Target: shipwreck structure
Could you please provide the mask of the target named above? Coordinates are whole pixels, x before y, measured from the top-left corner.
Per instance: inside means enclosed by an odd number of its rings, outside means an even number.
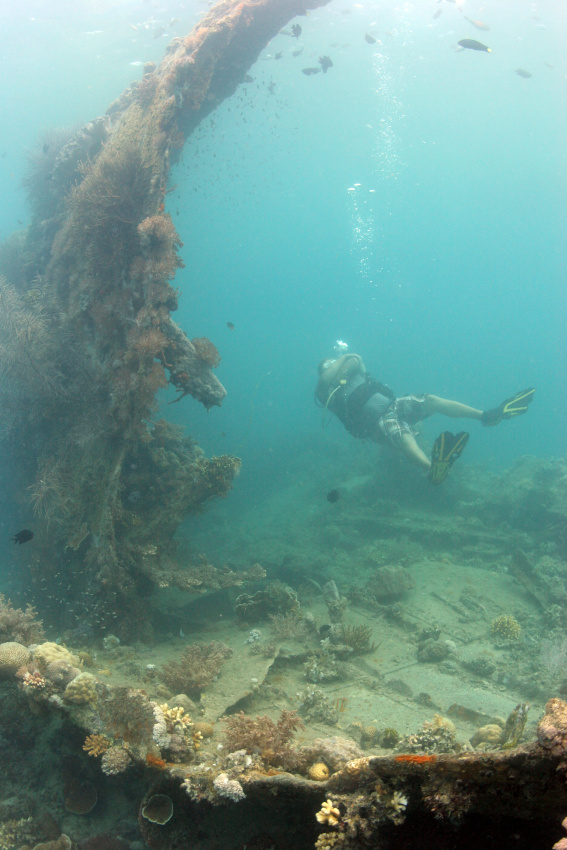
[[[158,390],[172,384],[181,398],[189,394],[208,409],[220,405],[227,392],[212,371],[221,357],[208,338],[191,338],[171,319],[180,295],[172,286],[182,244],[166,209],[167,176],[188,135],[209,112],[234,91],[263,47],[290,19],[327,0],[227,0],[216,5],[187,37],[173,39],[160,66],[147,65],[142,80],[131,85],[103,115],[72,134],[51,133],[31,162],[26,184],[32,208],[31,226],[7,240],[0,252],[0,318],[1,430],[15,498],[34,525],[35,547],[27,562],[30,582],[38,587],[63,575],[61,598],[41,614],[66,626],[83,622],[96,631],[109,627],[127,637],[143,605],[144,591],[157,583],[199,588],[216,581],[212,565],[192,579],[178,571],[172,535],[184,515],[198,511],[208,498],[227,495],[241,462],[230,455],[206,459],[193,441],[165,421],[151,422]]]

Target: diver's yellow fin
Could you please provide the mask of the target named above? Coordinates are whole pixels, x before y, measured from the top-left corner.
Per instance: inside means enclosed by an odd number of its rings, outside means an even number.
[[[429,481],[433,484],[441,484],[446,478],[450,468],[455,461],[460,457],[469,439],[469,432],[461,432],[456,434],[446,431],[439,435],[435,441],[432,451],[432,461],[428,476]]]

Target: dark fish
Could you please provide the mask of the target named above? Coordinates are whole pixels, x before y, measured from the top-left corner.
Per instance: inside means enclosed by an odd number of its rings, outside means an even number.
[[[302,69],[302,73],[308,76],[312,75],[317,74],[319,73],[321,69],[316,67],[310,67]]]
[[[372,34],[366,33],[364,37],[366,42],[370,44],[375,44],[376,42],[376,38],[371,35]]]
[[[326,497],[328,502],[332,504],[336,503],[340,498],[340,492],[338,489],[334,489],[328,492]]]
[[[292,56],[294,57],[298,57],[299,56],[303,53],[304,49],[304,47],[302,47],[292,52]]]
[[[291,29],[292,37],[296,38],[298,39],[302,32],[302,28],[299,24],[294,24]]]
[[[277,52],[274,57],[276,61],[282,58],[283,54],[282,52]]]
[[[458,44],[460,47],[477,51],[491,52],[490,48],[478,41],[471,39],[463,39],[458,42]]]
[[[229,320],[226,324],[228,329],[233,330],[235,329],[235,325],[231,322]]]
[[[42,147],[42,150],[43,154],[47,154],[49,150],[49,145],[48,143],[44,143]]]
[[[34,536],[33,532],[27,529],[23,529],[16,534],[12,537],[14,544],[19,544],[21,545],[32,540]]]
[[[515,68],[515,73],[521,77],[525,78],[527,79],[532,77],[532,74],[524,69],[520,68]]]
[[[326,73],[329,68],[333,67],[333,63],[329,56],[320,56],[318,62],[322,69],[323,73]]]
[[[472,25],[476,28],[483,31],[489,31],[490,27],[482,21],[477,19],[472,19],[464,15],[465,19]]]

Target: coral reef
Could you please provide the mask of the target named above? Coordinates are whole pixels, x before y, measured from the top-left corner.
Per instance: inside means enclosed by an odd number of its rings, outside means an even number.
[[[377,569],[367,583],[367,591],[379,602],[391,601],[402,596],[415,587],[415,583],[413,577],[407,570],[402,567],[394,567],[384,566]]]
[[[193,698],[199,699],[202,691],[220,672],[222,666],[233,652],[225,644],[215,641],[206,644],[193,644],[186,647],[180,660],[171,662],[165,665],[160,674],[163,681],[172,691],[185,693]]]
[[[245,798],[245,794],[241,784],[236,780],[229,778],[228,774],[222,773],[217,776],[213,782],[213,786],[218,795],[234,802],[237,802]]]
[[[498,642],[516,641],[520,638],[521,632],[521,625],[515,620],[513,616],[504,614],[494,619],[491,624],[490,633],[492,638]]]
[[[36,612],[33,606],[28,605],[25,610],[14,608],[12,604],[4,595],[0,593],[0,642],[11,641],[26,645],[41,642],[44,638],[42,622],[36,619]]]
[[[76,704],[87,704],[94,703],[97,699],[96,684],[96,680],[94,676],[86,671],[76,676],[66,687],[63,693],[63,698],[65,702]]]
[[[223,718],[226,725],[225,746],[230,751],[245,750],[252,753],[258,753],[267,764],[280,765],[290,768],[298,763],[299,753],[290,743],[297,729],[303,729],[304,725],[295,711],[283,710],[277,723],[266,716],[252,718],[242,712]]]
[[[348,762],[362,757],[363,753],[356,745],[354,741],[336,736],[329,738],[316,738],[313,743],[304,748],[302,752],[303,758],[309,763],[320,761],[324,762],[334,772],[344,767]]]
[[[329,778],[330,774],[329,768],[327,766],[324,762],[317,762],[309,767],[308,772],[308,778],[315,781],[325,781]]]
[[[21,668],[28,664],[31,658],[31,654],[27,648],[19,643],[9,641],[0,644],[0,678],[7,678],[12,676]]]

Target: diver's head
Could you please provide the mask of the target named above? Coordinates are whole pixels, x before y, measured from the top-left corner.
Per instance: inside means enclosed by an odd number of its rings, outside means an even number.
[[[332,364],[336,362],[336,359],[331,358],[327,358],[319,362],[318,367],[318,373],[320,377]]]
[[[347,353],[349,347],[347,343],[339,339],[335,343],[334,347],[334,351],[337,356],[341,356]]]

